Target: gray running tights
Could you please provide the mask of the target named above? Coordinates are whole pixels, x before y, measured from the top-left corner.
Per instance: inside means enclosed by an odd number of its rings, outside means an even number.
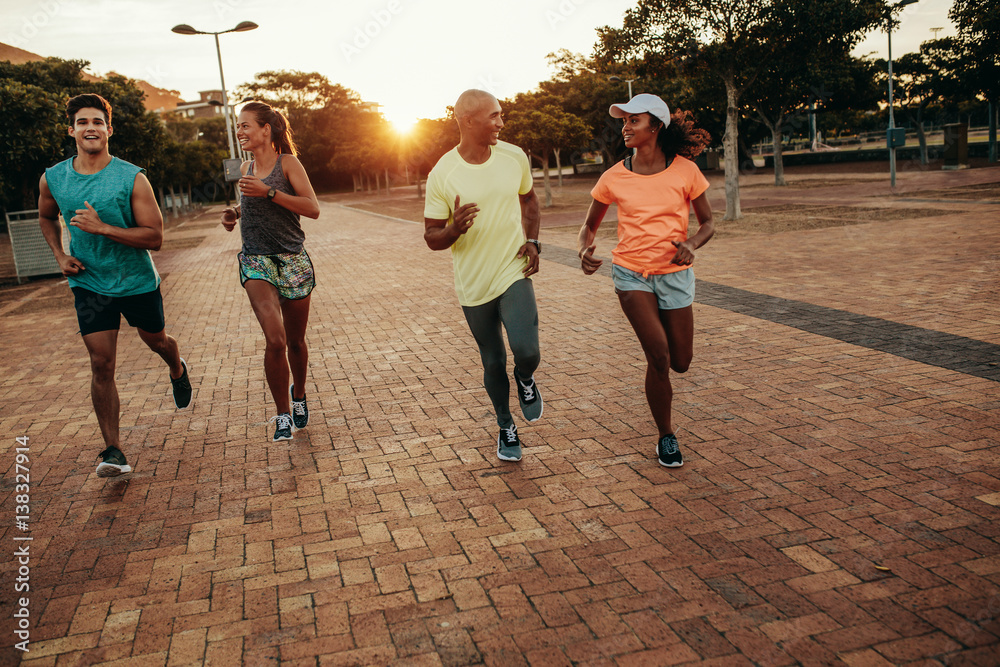
[[[509,427],[513,422],[509,406],[510,384],[506,367],[506,350],[501,331],[501,323],[506,331],[518,376],[529,379],[540,364],[537,310],[532,280],[522,278],[509,287],[500,297],[479,306],[463,307],[464,314],[480,350],[484,371],[484,385],[496,412],[498,426]]]

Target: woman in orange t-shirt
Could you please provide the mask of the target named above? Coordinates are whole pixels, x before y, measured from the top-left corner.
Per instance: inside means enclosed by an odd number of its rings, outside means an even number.
[[[593,200],[579,235],[579,254],[584,274],[591,275],[604,263],[593,256],[597,231],[611,203],[618,204],[618,243],[613,252],[612,277],[622,308],[639,339],[648,363],[644,391],[659,432],[657,451],[659,464],[672,468],[684,465],[671,417],[672,389],[668,371],[686,372],[693,356],[694,251],[710,239],[714,232],[712,209],[705,194],[709,184],[696,165],[680,154],[700,146],[680,123],[672,123],[667,105],[656,95],[638,94],[626,104],[611,105],[610,115],[623,119],[622,137],[633,154],[604,173],[592,191]],[[699,222],[698,233],[688,236],[688,214],[692,205]]]

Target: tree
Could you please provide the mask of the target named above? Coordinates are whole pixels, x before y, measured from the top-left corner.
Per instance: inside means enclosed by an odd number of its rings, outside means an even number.
[[[399,140],[398,134],[379,112],[368,110],[359,110],[346,116],[353,130],[352,137],[341,144],[329,167],[352,176],[356,191],[363,183],[369,190],[371,180],[375,181],[376,192],[380,190],[380,182],[381,174],[386,173],[386,185],[388,190],[388,171],[396,168],[398,162]]]
[[[957,41],[950,37],[937,40],[926,41],[921,44],[918,52],[905,54],[893,63],[894,77],[893,89],[895,101],[900,105],[903,113],[915,126],[920,146],[922,164],[928,164],[926,136],[924,130],[924,114],[930,105],[943,101],[948,97],[961,96],[961,90],[968,87],[961,81],[960,72],[964,67]],[[880,80],[887,78],[880,73],[886,70],[886,62],[879,61]]]
[[[163,116],[164,127],[169,138],[177,142],[182,143],[197,140],[200,132],[198,124],[194,121],[174,114],[167,114]]]
[[[612,104],[626,101],[626,83],[609,81],[611,74],[623,79],[633,78],[635,72],[641,70],[645,75],[636,82],[637,92],[647,92],[660,95],[672,109],[677,106],[707,108],[711,104],[699,105],[693,101],[695,97],[690,78],[678,76],[672,68],[661,69],[650,62],[642,64],[630,61],[601,63],[564,49],[547,56],[550,66],[556,70],[552,79],[539,83],[539,92],[552,100],[555,106],[579,118],[587,125],[590,135],[589,144],[578,147],[581,152],[600,152],[606,167],[610,167],[625,149],[621,136],[621,122],[611,117],[608,112]],[[575,156],[569,160],[576,163]]]
[[[7,210],[33,209],[37,204],[37,184],[44,169],[58,161],[62,156],[63,139],[68,123],[64,123],[63,102],[60,96],[33,85],[26,85],[18,81],[0,80],[0,109],[4,109],[4,121],[0,126],[0,206]]]
[[[724,219],[731,220],[741,217],[738,174],[738,119],[741,96],[768,61],[767,47],[773,48],[779,39],[770,20],[773,2],[765,0],[640,0],[637,7],[627,11],[621,28],[599,28],[598,59],[607,62],[623,59],[661,59],[676,66],[685,65],[700,68],[718,77],[723,83],[726,93],[726,118],[723,142],[725,166],[726,211]]]
[[[587,125],[579,118],[560,109],[551,97],[539,94],[520,94],[512,101],[505,101],[502,105],[507,111],[504,132],[507,141],[520,147],[531,155],[537,156],[542,164],[545,195],[545,207],[552,206],[552,195],[549,171],[549,154],[554,154],[561,178],[560,151],[565,148],[575,148],[585,143],[590,136]]]
[[[980,0],[955,0],[948,15],[958,28],[958,40],[966,57],[967,68],[964,74],[968,83],[975,93],[982,96],[990,105],[989,129],[989,162],[997,162],[997,115],[1000,102],[1000,13],[995,2],[984,3]]]
[[[775,185],[785,186],[782,155],[782,137],[786,130],[799,124],[810,113],[814,114],[820,109],[843,108],[875,101],[858,94],[851,71],[860,65],[849,53],[866,31],[881,22],[883,15],[881,0],[795,0],[774,3],[768,23],[760,27],[762,37],[757,44],[761,58],[768,60],[768,66],[761,71],[753,85],[746,89],[744,100],[771,132],[774,151]],[[767,44],[765,37],[774,34],[783,35],[777,44]]]
[[[226,132],[227,132],[225,118],[224,116],[211,116],[213,117],[199,118],[194,120],[197,131],[197,139],[215,147],[222,149],[224,155],[224,159],[229,157],[229,144]]]
[[[16,65],[6,61],[0,62],[0,95],[15,95],[3,103],[5,118],[14,117],[14,122],[6,121],[2,132],[11,132],[11,138],[2,145],[11,147],[11,152],[0,168],[3,179],[3,206],[32,207],[37,203],[37,185],[43,168],[75,153],[75,144],[67,132],[69,122],[65,114],[65,104],[70,97],[83,93],[96,93],[108,100],[113,107],[111,151],[114,155],[143,167],[154,166],[158,159],[167,135],[158,117],[145,109],[143,102],[145,93],[131,80],[115,74],[99,81],[86,74],[87,61],[51,58]]]
[[[443,154],[457,146],[460,138],[458,126],[454,119],[450,117],[435,119],[420,119],[402,141],[400,147],[400,158],[406,170],[415,172],[417,187],[417,196],[422,197],[421,177],[427,175]]]
[[[601,71],[595,61],[564,49],[547,56],[550,66],[556,70],[552,79],[539,83],[539,92],[554,101],[554,105],[582,120],[588,128],[589,144],[579,147],[581,152],[600,152],[606,167],[614,163],[614,158],[623,147],[619,123],[609,116],[608,110],[611,104],[623,101],[625,88],[619,83],[613,83],[608,80],[609,73]],[[570,163],[574,163],[578,160],[571,155]]]
[[[340,181],[343,176],[352,173],[338,162],[338,153],[349,144],[356,143],[360,126],[366,119],[360,97],[356,92],[329,81],[327,77],[316,72],[286,71],[261,71],[255,81],[237,87],[237,98],[249,97],[269,104],[285,113],[291,125],[295,141],[299,151],[299,158],[316,187],[331,186]]]

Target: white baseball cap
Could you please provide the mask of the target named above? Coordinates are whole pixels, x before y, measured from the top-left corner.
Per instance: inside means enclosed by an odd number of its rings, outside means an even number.
[[[670,115],[668,107],[664,101],[659,97],[651,94],[642,93],[634,96],[628,103],[611,105],[609,112],[612,117],[619,118],[623,118],[628,115],[643,113],[650,113],[662,122],[665,128],[670,122]]]

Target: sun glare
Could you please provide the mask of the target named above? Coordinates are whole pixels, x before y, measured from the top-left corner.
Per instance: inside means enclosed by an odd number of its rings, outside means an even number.
[[[409,118],[405,116],[396,116],[388,118],[394,129],[399,135],[407,135],[412,131],[416,123],[416,118]]]

